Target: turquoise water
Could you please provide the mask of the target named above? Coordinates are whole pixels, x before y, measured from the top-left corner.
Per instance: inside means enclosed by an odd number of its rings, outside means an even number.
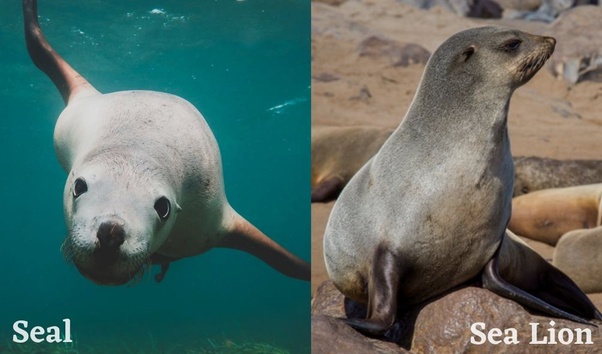
[[[81,353],[109,350],[116,352],[160,352],[252,342],[268,343],[293,353],[310,353],[310,283],[287,278],[251,256],[237,251],[216,249],[199,256],[173,263],[163,282],[157,285],[149,276],[134,286],[106,287],[95,285],[64,261],[59,249],[66,231],[63,220],[62,193],[66,176],[59,166],[52,145],[53,124],[63,107],[62,99],[50,80],[32,64],[24,46],[20,1],[3,1],[0,5],[0,41],[2,45],[0,91],[0,133],[3,139],[1,184],[2,188],[0,267],[0,352],[7,351],[14,321],[23,320],[45,327],[61,324],[62,318],[70,318],[76,349]],[[40,0],[39,7],[40,23],[53,47],[101,92],[135,89],[159,90],[179,95],[196,105],[212,128],[221,149],[227,196],[235,209],[280,244],[306,260],[310,259],[309,158],[310,116],[310,2],[303,0],[122,1],[96,0],[92,1]]]

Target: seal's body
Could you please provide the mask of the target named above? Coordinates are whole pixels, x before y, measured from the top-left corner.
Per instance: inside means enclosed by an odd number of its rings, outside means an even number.
[[[176,96],[152,91],[129,91],[101,94],[56,53],[45,39],[38,24],[35,0],[23,0],[26,42],[33,62],[51,78],[61,93],[67,106],[61,114],[55,127],[54,144],[59,161],[68,175],[64,193],[65,217],[69,233],[63,245],[63,251],[68,259],[73,261],[83,275],[100,284],[124,284],[140,275],[149,263],[162,263],[162,273],[155,278],[159,281],[163,278],[169,262],[202,253],[214,247],[236,248],[251,253],[286,275],[305,280],[310,280],[310,268],[308,264],[285,250],[235,212],[228,203],[224,190],[221,161],[218,145],[209,127],[200,113],[188,102]]]
[[[375,156],[353,177],[336,202],[325,232],[324,248],[327,270],[334,283],[348,298],[368,305],[367,319],[348,319],[352,326],[367,333],[382,334],[393,324],[398,310],[434,296],[478,275],[498,255],[510,216],[514,170],[507,130],[507,113],[511,95],[515,89],[529,80],[540,68],[553,51],[556,40],[505,28],[485,27],[461,32],[451,37],[439,47],[428,62],[420,86],[404,120]],[[512,294],[496,276],[500,265],[494,262],[489,273],[495,279],[493,289],[506,295]],[[503,267],[512,266],[506,259],[512,251],[504,251]],[[595,309],[590,303],[592,310],[583,317],[593,318]]]
[[[572,230],[593,228],[601,225],[602,215],[602,183],[578,186],[546,189],[515,197],[512,202],[512,216],[508,228],[519,235],[554,246],[563,235]]]

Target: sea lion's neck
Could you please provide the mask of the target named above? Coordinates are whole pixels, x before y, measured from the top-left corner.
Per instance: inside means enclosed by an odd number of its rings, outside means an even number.
[[[467,145],[479,148],[495,145],[507,139],[507,117],[511,94],[510,89],[503,89],[493,90],[487,89],[448,93],[443,90],[423,90],[414,99],[403,122],[393,135],[393,139],[403,136],[407,140],[407,132],[411,132],[411,137],[416,140],[416,144],[425,144],[425,148],[435,149],[439,147],[447,150],[448,144],[459,145]]]

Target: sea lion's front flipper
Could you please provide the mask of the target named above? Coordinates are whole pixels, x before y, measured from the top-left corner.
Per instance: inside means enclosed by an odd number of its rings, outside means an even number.
[[[69,65],[50,45],[46,40],[39,26],[37,11],[37,0],[22,0],[24,18],[25,38],[28,51],[33,62],[38,68],[48,75],[60,92],[66,105],[76,96],[85,93],[86,95],[99,93],[92,85]]]
[[[217,247],[236,249],[249,253],[260,259],[273,268],[287,276],[301,280],[310,281],[311,277],[311,269],[310,264],[295,256],[271,239],[250,223],[239,215],[236,214],[230,227],[225,232]]]
[[[348,325],[365,334],[376,336],[383,336],[394,323],[396,318],[398,305],[398,293],[399,285],[403,271],[398,257],[391,252],[388,247],[378,246],[375,252],[374,259],[368,281],[368,302],[366,319],[349,318],[344,320]]]
[[[483,271],[482,278],[484,287],[503,297],[509,298],[523,305],[555,317],[564,318],[580,323],[589,324],[588,320],[595,319],[602,320],[602,316],[596,308],[587,297],[571,279],[544,259],[514,235],[508,231],[495,256],[488,263]]]

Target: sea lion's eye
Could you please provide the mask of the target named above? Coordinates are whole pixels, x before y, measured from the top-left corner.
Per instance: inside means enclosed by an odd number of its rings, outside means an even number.
[[[530,189],[529,191],[529,187],[525,186],[521,189],[522,193],[526,194],[529,193]]]
[[[83,178],[77,178],[75,182],[74,181],[73,193],[73,197],[76,198],[83,194],[84,193],[88,190],[87,184]]]
[[[171,207],[170,201],[165,197],[161,197],[155,202],[154,207],[155,210],[159,216],[162,220],[166,220],[169,216],[170,211]]]
[[[513,39],[511,40],[510,40],[505,43],[504,44],[502,48],[506,51],[510,52],[515,50],[518,49],[518,48],[522,42],[521,40],[517,39]]]

